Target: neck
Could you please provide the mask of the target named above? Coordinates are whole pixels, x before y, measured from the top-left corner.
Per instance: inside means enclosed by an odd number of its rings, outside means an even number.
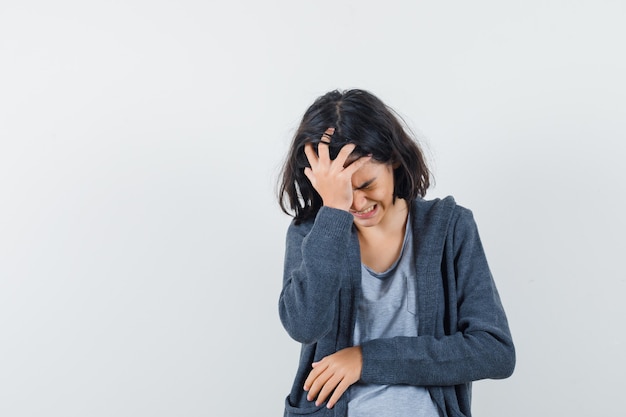
[[[408,205],[405,199],[397,198],[390,212],[386,214],[380,223],[371,227],[359,227],[357,224],[357,230],[361,238],[368,240],[371,238],[380,239],[380,237],[391,236],[401,234],[403,237],[408,216]]]

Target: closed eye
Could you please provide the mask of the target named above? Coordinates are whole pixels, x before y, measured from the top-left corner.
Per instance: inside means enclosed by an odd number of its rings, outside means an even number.
[[[354,188],[354,190],[363,190],[370,189],[374,182],[375,182],[376,178],[374,178],[372,179],[367,181],[363,183],[359,186]]]

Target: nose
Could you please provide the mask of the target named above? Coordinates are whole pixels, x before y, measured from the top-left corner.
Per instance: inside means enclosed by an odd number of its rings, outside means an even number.
[[[361,190],[354,190],[353,193],[353,198],[352,209],[355,211],[361,211],[366,208],[367,200],[365,196],[365,193]]]

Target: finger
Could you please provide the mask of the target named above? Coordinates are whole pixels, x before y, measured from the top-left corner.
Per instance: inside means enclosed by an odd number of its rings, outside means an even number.
[[[337,155],[338,156],[334,159],[339,167],[343,168],[344,165],[347,159],[356,147],[356,145],[352,143],[350,143],[343,146]]]
[[[320,141],[318,144],[318,152],[319,158],[325,161],[330,161],[329,149],[332,135],[333,135],[335,130],[333,127],[328,127],[320,139]]]
[[[309,374],[306,379],[304,385],[304,390],[308,391],[310,390],[313,383],[317,378],[327,367],[328,366],[319,366],[321,367],[316,366]]]
[[[337,402],[349,387],[350,386],[349,382],[348,384],[344,378],[336,387],[332,395],[327,404],[327,408],[332,409]]]
[[[329,128],[328,127],[322,136],[321,141],[325,143],[330,143],[331,141],[332,136],[334,133],[335,129],[332,127]]]
[[[304,169],[304,173],[305,175],[309,180],[315,189],[315,177],[311,168],[307,167]]]
[[[318,161],[320,161],[328,163],[330,162],[330,154],[329,150],[330,146],[330,141],[326,141],[322,140],[318,143],[318,157],[319,157]],[[324,138],[325,136],[321,137]]]
[[[326,401],[329,396],[342,380],[342,376],[336,374],[329,378],[323,386],[320,392],[317,396],[316,405],[319,405]]]
[[[355,161],[349,165],[344,169],[345,174],[352,176],[355,172],[372,159],[372,155],[368,155],[360,158]]]
[[[317,164],[318,160],[318,157],[315,152],[312,143],[307,143],[306,145],[305,143],[304,151],[308,161],[311,166],[312,167]]]
[[[311,401],[315,400],[326,383],[334,374],[328,370],[323,371],[325,372],[321,372],[316,375],[314,380],[310,382],[307,396],[307,400]]]
[[[314,399],[318,398],[320,392],[325,386],[329,380],[334,374],[329,370],[325,370],[327,371],[320,373],[312,383],[308,391],[307,398],[309,401],[313,401]]]

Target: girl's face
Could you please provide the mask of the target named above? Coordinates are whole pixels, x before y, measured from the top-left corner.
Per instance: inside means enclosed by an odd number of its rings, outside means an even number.
[[[406,216],[406,203],[401,199],[396,199],[396,204],[393,203],[394,181],[392,165],[378,162],[370,160],[352,175],[353,201],[350,211],[353,216],[355,225],[359,228],[366,227],[371,227],[384,224],[396,219],[395,216]]]

